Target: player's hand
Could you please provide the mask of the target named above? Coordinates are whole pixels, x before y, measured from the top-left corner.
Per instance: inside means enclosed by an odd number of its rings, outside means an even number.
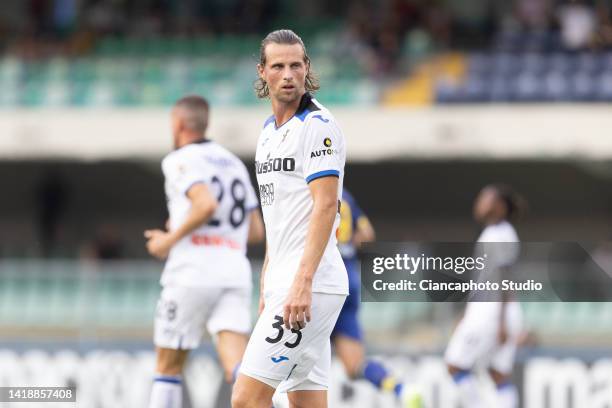
[[[161,260],[165,259],[168,255],[171,248],[174,243],[172,238],[170,234],[158,229],[152,230],[145,230],[144,235],[148,240],[146,246],[149,253],[153,256]]]
[[[283,320],[286,329],[295,329],[299,330],[305,327],[306,323],[310,321],[311,317],[312,291],[312,281],[307,281],[296,276],[296,277],[291,287],[283,309]]]

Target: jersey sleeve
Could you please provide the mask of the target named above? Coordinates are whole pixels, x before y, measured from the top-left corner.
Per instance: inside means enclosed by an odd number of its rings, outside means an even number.
[[[315,114],[306,125],[304,134],[303,151],[303,174],[307,183],[321,177],[332,176],[339,177],[344,170],[345,153],[344,150],[344,139],[339,129],[335,124],[332,118],[325,117],[321,114]]]
[[[259,207],[259,203],[256,192],[255,191],[252,184],[248,178],[247,179],[248,181],[246,191],[247,189],[246,196],[246,207],[247,211],[251,211]]]
[[[166,177],[169,178],[179,192],[186,195],[192,186],[199,183],[210,184],[211,172],[205,162],[202,158],[187,154],[182,154],[174,156],[172,159],[167,165],[167,172]]]

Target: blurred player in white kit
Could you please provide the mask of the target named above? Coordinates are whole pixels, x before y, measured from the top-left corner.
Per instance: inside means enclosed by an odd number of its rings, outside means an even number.
[[[456,328],[446,350],[445,359],[450,373],[458,387],[460,399],[463,408],[487,408],[491,406],[491,401],[486,399],[477,379],[474,375],[474,368],[483,363],[496,387],[494,398],[496,408],[518,408],[518,395],[516,387],[511,381],[511,376],[522,327],[522,315],[520,304],[512,299],[512,294],[504,292],[497,301],[468,301],[464,316]],[[511,222],[524,206],[523,199],[507,185],[493,184],[483,188],[475,200],[474,209],[474,219],[484,227],[477,242],[494,255],[489,257],[491,272],[499,277],[505,276],[517,260],[519,249],[519,238]]]
[[[262,41],[258,71],[260,79],[256,87],[259,97],[270,97],[273,113],[264,124],[257,146],[256,170],[266,230],[267,248],[262,274],[261,313],[250,338],[233,392],[232,403],[233,408],[270,408],[272,397],[276,389],[287,392],[291,407],[323,408],[327,406],[327,392],[331,359],[330,336],[348,292],[347,272],[338,248],[335,233],[340,221],[339,205],[342,194],[345,158],[345,143],[343,135],[332,114],[310,95],[319,87],[312,75],[309,58],[302,40],[291,30],[279,30],[271,33]]]
[[[159,259],[167,259],[161,279],[162,290],[156,311],[154,340],[157,356],[156,370],[149,408],[180,408],[182,404],[182,373],[189,351],[198,347],[205,329],[213,336],[226,381],[232,383],[247,343],[250,327],[250,305],[252,285],[250,264],[246,256],[246,243],[261,241],[264,235],[263,222],[258,209],[258,202],[245,166],[236,156],[218,144],[206,138],[209,108],[207,101],[199,96],[187,96],[177,101],[172,111],[172,130],[175,149],[162,160],[169,217],[166,230],[145,230],[146,246],[150,254]]]

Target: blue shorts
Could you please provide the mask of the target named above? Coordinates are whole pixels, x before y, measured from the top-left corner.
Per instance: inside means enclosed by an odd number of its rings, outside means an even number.
[[[331,335],[332,339],[336,335],[341,335],[349,337],[361,342],[363,338],[362,328],[358,320],[358,313],[360,302],[360,285],[359,264],[355,261],[351,262],[344,262],[348,273],[349,287],[349,295],[346,299]]]

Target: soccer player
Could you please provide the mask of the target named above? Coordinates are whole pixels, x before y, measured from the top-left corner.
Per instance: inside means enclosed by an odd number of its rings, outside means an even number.
[[[187,96],[177,101],[172,111],[172,130],[175,150],[167,155],[162,162],[169,215],[167,230],[145,230],[147,252],[159,259],[167,259],[161,279],[162,290],[156,311],[154,340],[157,354],[156,375],[151,393],[150,408],[181,408],[181,375],[189,351],[198,347],[205,327],[213,337],[226,380],[231,383],[247,343],[250,329],[250,303],[252,286],[250,264],[246,256],[247,238],[253,243],[264,239],[263,221],[259,212],[257,199],[245,166],[238,158],[221,146],[205,137],[208,121],[209,105],[203,97]]]
[[[375,232],[368,218],[357,204],[354,198],[345,188],[342,195],[340,224],[337,233],[338,245],[348,273],[349,289],[349,295],[344,304],[332,333],[332,340],[336,354],[344,366],[347,374],[352,379],[365,378],[371,382],[378,388],[384,388],[390,378],[382,365],[373,361],[365,361],[365,354],[363,344],[363,335],[361,326],[358,320],[358,314],[360,299],[360,286],[359,263],[357,256],[357,251],[362,242],[373,241],[375,237]]]
[[[331,336],[336,355],[342,363],[350,379],[364,379],[368,381],[380,390],[394,393],[408,407],[421,407],[421,397],[417,390],[413,388],[408,389],[404,393],[404,387],[380,362],[370,359],[366,359],[363,341],[362,329],[358,319],[358,315],[360,300],[360,285],[359,264],[357,252],[362,243],[375,241],[375,234],[373,226],[352,195],[348,190],[343,188],[341,208],[341,219],[337,233],[338,245],[348,273],[349,287],[349,294],[343,306]]]
[[[287,392],[291,407],[323,408],[327,406],[327,392],[331,359],[330,336],[348,292],[347,272],[338,249],[335,234],[340,218],[339,211],[345,160],[345,144],[343,135],[331,113],[312,97],[311,92],[318,88],[304,44],[296,34],[288,29],[269,33],[261,44],[256,90],[259,97],[270,97],[273,114],[265,122],[257,144],[256,170],[266,230],[267,252],[262,272],[260,307],[261,313],[250,338],[233,392],[232,403],[234,408],[269,408],[275,388]]]
[[[497,302],[468,302],[464,315],[454,332],[446,351],[445,358],[449,372],[458,386],[461,403],[464,408],[476,408],[492,406],[485,401],[472,372],[478,363],[486,363],[490,377],[496,383],[495,407],[504,408],[514,408],[518,406],[518,394],[516,388],[510,381],[516,351],[521,333],[522,315],[519,303],[512,300],[511,294],[505,292]],[[523,206],[523,199],[507,185],[493,184],[483,188],[476,198],[474,206],[474,219],[484,227],[478,239],[479,243],[503,243],[508,244],[489,244],[488,248],[496,252],[494,259],[490,259],[493,273],[506,274],[518,256],[518,236],[510,221],[520,212]]]

